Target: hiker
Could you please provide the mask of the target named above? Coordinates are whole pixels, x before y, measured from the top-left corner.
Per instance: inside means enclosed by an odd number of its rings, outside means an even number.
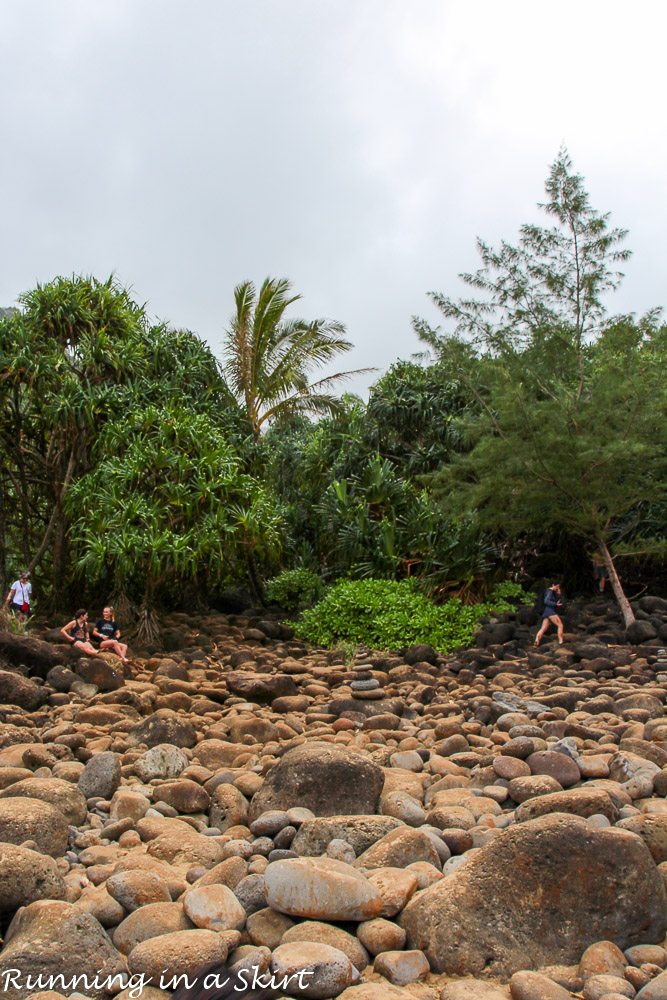
[[[564,625],[558,611],[564,607],[561,597],[561,587],[559,583],[554,583],[545,591],[544,598],[544,608],[542,614],[542,623],[539,631],[536,637],[534,645],[538,647],[543,637],[546,633],[552,623],[557,627],[558,640],[559,644],[563,644]]]
[[[5,604],[9,609],[19,620],[24,621],[30,615],[31,609],[31,603],[32,587],[29,581],[30,577],[28,570],[24,570],[16,581],[12,584],[5,600]]]
[[[100,655],[89,640],[88,615],[86,609],[80,609],[76,611],[74,619],[61,628],[61,634],[73,645],[82,652],[91,657],[96,657]]]
[[[127,656],[128,646],[119,641],[121,633],[114,619],[114,610],[112,606],[104,606],[102,613],[102,618],[98,619],[95,628],[93,629],[92,636],[99,641],[99,650],[109,650],[114,653],[125,663],[129,662]]]
[[[597,589],[600,593],[604,593],[607,581],[609,580],[609,574],[603,555],[597,551],[592,554],[593,572],[594,578],[596,582]]]

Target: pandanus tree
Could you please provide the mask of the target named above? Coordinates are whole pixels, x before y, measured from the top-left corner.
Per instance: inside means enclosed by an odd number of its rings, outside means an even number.
[[[238,410],[225,385],[217,362],[208,347],[194,334],[149,322],[145,311],[113,277],[105,281],[78,276],[53,280],[19,297],[20,309],[0,318],[0,442],[4,455],[0,477],[0,544],[9,557],[39,571],[42,594],[51,575],[53,604],[62,605],[65,586],[71,578],[66,497],[70,486],[93,469],[99,457],[97,441],[104,428],[134,408],[173,400],[188,401],[199,411],[211,410],[233,430],[232,417]]]
[[[95,447],[99,459],[94,468],[71,487],[66,503],[73,522],[71,536],[82,577],[134,597],[140,607],[139,636],[151,642],[157,634],[156,606],[162,593],[181,586],[204,571],[210,587],[249,576],[253,586],[257,557],[275,557],[280,549],[281,514],[276,500],[254,479],[243,472],[241,460],[222,429],[209,415],[193,413],[191,408],[175,403],[134,409],[104,429]]]
[[[48,553],[54,593],[57,601],[67,577],[67,520],[63,509],[69,485],[89,467],[91,446],[103,420],[121,409],[138,360],[144,318],[143,311],[113,279],[101,283],[94,279],[71,278],[38,286],[19,298],[21,308],[0,329],[0,376],[2,387],[1,431],[6,456],[5,483],[14,498],[17,515],[13,534],[21,539],[24,561],[32,571]]]
[[[312,371],[327,365],[339,354],[349,351],[353,345],[344,337],[345,329],[342,323],[325,319],[306,320],[284,316],[289,307],[300,300],[300,295],[290,293],[290,283],[285,279],[266,278],[258,292],[252,281],[245,281],[234,288],[235,312],[225,338],[223,368],[228,385],[245,415],[256,440],[266,425],[294,413],[329,414],[340,408],[340,402],[330,391],[343,380],[364,370],[336,373],[311,381]]]

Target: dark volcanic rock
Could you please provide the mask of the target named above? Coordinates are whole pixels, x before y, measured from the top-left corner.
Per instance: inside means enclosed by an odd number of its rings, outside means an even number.
[[[431,664],[435,664],[437,659],[437,654],[434,648],[426,644],[417,644],[408,648],[403,655],[404,661],[410,665],[422,662],[426,662]]]
[[[46,691],[23,676],[7,671],[0,670],[0,703],[16,705],[29,711],[33,711],[43,705],[47,699]]]
[[[53,667],[64,662],[63,652],[46,642],[36,639],[16,635],[7,631],[0,631],[0,656],[4,657],[10,663],[18,665],[24,664],[28,667],[30,672],[45,678],[49,670]]]
[[[88,658],[80,660],[76,667],[76,672],[83,680],[96,686],[100,691],[105,692],[115,691],[125,684],[121,661],[119,659],[115,664],[102,657]]]
[[[169,743],[178,747],[193,747],[196,743],[196,732],[191,723],[174,712],[168,709],[160,709],[148,718],[132,728],[128,735],[128,744],[132,746],[144,744],[150,748],[165,743]]]
[[[644,642],[648,641],[657,637],[657,631],[650,622],[638,620],[627,627],[625,634],[627,641],[634,645],[638,645]]]
[[[581,818],[554,814],[510,828],[478,852],[454,874],[421,893],[405,910],[400,921],[408,933],[408,947],[424,949],[433,969],[455,975],[486,974],[507,978],[518,970],[577,962],[587,945],[604,938],[623,948],[639,943],[661,942],[667,927],[665,887],[649,851],[639,838],[611,830],[594,830]]]
[[[260,703],[268,703],[279,697],[292,696],[298,694],[298,689],[293,679],[288,674],[269,674],[235,673],[227,676],[227,686],[230,692],[246,699]]]
[[[263,786],[252,799],[250,817],[252,821],[267,810],[292,808],[295,804],[309,809],[317,816],[348,815],[370,815],[376,811],[384,780],[383,770],[365,756],[349,748],[341,748],[330,744],[313,742],[297,747],[285,754],[281,761],[269,771]]]

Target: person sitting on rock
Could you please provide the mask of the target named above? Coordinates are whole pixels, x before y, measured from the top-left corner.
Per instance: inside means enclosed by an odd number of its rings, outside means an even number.
[[[125,663],[129,662],[127,656],[128,646],[119,641],[121,633],[114,619],[114,610],[112,606],[104,606],[102,613],[102,617],[98,620],[91,636],[99,641],[99,651],[108,650],[114,653]]]
[[[536,637],[534,645],[538,647],[543,637],[548,630],[551,624],[556,625],[559,644],[563,644],[564,626],[558,610],[563,608],[563,603],[561,599],[561,587],[559,583],[554,583],[545,591],[544,598],[544,608],[542,614],[542,623],[539,631]]]
[[[76,648],[90,657],[97,657],[99,653],[90,642],[88,624],[88,614],[86,609],[78,609],[75,614],[74,619],[61,628],[61,634]]]

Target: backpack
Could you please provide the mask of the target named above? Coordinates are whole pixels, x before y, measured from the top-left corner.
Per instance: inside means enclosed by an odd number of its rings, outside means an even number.
[[[535,599],[534,608],[538,615],[542,616],[545,608],[545,595],[546,591],[541,588]]]

